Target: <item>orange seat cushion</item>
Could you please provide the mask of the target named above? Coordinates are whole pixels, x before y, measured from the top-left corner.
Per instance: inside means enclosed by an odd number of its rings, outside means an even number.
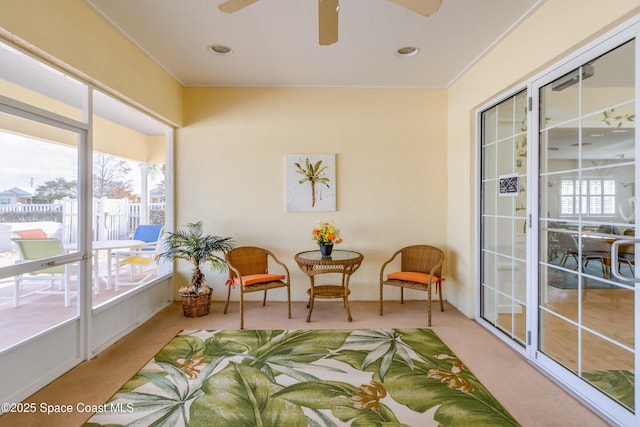
[[[414,272],[403,272],[396,272],[388,274],[388,280],[395,280],[410,281],[419,283],[428,284],[431,277],[431,275],[426,273]],[[444,279],[434,275],[432,279],[432,283],[436,283],[444,280]]]
[[[263,283],[276,281],[285,279],[285,275],[269,274],[254,274],[242,276],[242,280],[245,287],[246,286]],[[234,280],[234,284],[238,284],[240,283],[237,277]]]

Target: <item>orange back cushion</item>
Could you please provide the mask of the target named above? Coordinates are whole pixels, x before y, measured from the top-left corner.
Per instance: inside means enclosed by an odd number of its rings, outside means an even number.
[[[28,230],[24,230],[16,231],[15,233],[21,237],[19,238],[47,238],[47,235],[43,230],[39,229],[32,229]]]

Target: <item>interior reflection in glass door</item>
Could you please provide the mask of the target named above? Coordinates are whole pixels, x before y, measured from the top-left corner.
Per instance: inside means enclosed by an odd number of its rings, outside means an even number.
[[[616,260],[611,257],[611,245],[614,241],[636,236],[635,187],[636,164],[635,123],[635,42],[631,41],[553,81],[540,89],[540,108],[539,241],[538,350],[627,408],[634,411],[634,283],[611,276],[611,265],[619,267],[621,274],[630,279],[639,276],[635,270],[635,251],[633,245],[623,245]]]

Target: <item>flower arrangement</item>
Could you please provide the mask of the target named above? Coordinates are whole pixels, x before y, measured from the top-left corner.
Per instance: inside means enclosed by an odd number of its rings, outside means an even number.
[[[340,229],[336,227],[333,222],[318,222],[319,226],[312,231],[313,235],[313,239],[320,245],[328,245],[339,244],[343,241],[340,236]]]

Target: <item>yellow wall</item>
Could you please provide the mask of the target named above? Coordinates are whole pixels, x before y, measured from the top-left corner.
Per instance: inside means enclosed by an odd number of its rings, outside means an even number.
[[[477,210],[475,205],[476,189],[476,174],[475,111],[480,106],[526,79],[550,66],[559,59],[574,51],[623,21],[640,12],[640,0],[548,0],[448,89],[447,155],[449,178],[448,183],[447,232],[448,262],[447,298],[466,314],[473,315],[477,282],[475,275],[476,263],[476,226]]]
[[[334,219],[341,228],[344,241],[338,248],[360,251],[365,257],[362,267],[352,278],[353,299],[377,299],[379,267],[400,245],[427,242],[444,247],[446,243],[446,90],[334,89],[185,88],[185,126],[177,132],[177,225],[203,219],[206,231],[234,238],[238,244],[264,246],[270,249],[289,266],[292,276],[292,298],[305,300],[308,281],[295,264],[293,257],[298,251],[317,249],[310,232],[318,221]],[[285,212],[285,158],[287,153],[336,153],[337,212]],[[224,278],[207,273],[214,286],[214,298],[225,297]],[[272,296],[283,298],[286,293],[274,291]],[[182,276],[183,282],[189,278],[187,269]]]
[[[93,147],[94,151],[144,163],[153,163],[155,157],[154,152],[156,146],[160,146],[164,151],[166,145],[163,137],[159,137],[147,136],[129,128],[98,117],[94,117]],[[160,159],[159,163],[165,163],[166,156]],[[159,145],[158,138],[163,138]]]
[[[93,149],[98,152],[144,163],[166,163],[166,138],[162,136],[148,136],[124,126],[94,115]],[[82,110],[72,106],[27,89],[19,85],[0,79],[0,93],[10,98],[47,110],[54,111],[60,115],[80,121],[82,120]],[[77,143],[77,135],[46,126],[36,126],[32,123],[9,115],[0,115],[0,129],[47,140],[67,144],[75,147]]]
[[[342,227],[345,241],[342,247],[365,253],[364,267],[353,276],[354,299],[376,299],[379,266],[395,247],[413,242],[428,242],[448,248],[446,292],[448,299],[468,315],[473,315],[475,298],[476,149],[474,116],[476,108],[536,73],[640,11],[640,0],[548,0],[447,90],[337,89],[227,89],[183,88],[80,0],[0,0],[0,34],[37,54],[68,64],[80,75],[105,87],[174,124],[184,124],[177,134],[176,203],[178,225],[202,219],[208,231],[234,237],[241,244],[267,245],[287,262],[294,276],[294,298],[303,299],[307,281],[293,264],[293,253],[315,247],[308,234],[318,220],[333,219]],[[338,209],[335,213],[286,213],[284,202],[284,162],[286,153],[337,153]],[[211,274],[217,299],[224,297],[223,278]],[[177,286],[189,276],[181,269]]]
[[[148,148],[146,163],[151,163],[164,164],[167,162],[166,141],[166,136],[147,136],[147,150]]]
[[[104,88],[110,88],[111,92],[173,124],[182,124],[182,87],[139,49],[97,14],[82,0],[0,0],[0,36],[4,37],[37,55],[54,61],[60,61],[73,69],[75,75]]]

